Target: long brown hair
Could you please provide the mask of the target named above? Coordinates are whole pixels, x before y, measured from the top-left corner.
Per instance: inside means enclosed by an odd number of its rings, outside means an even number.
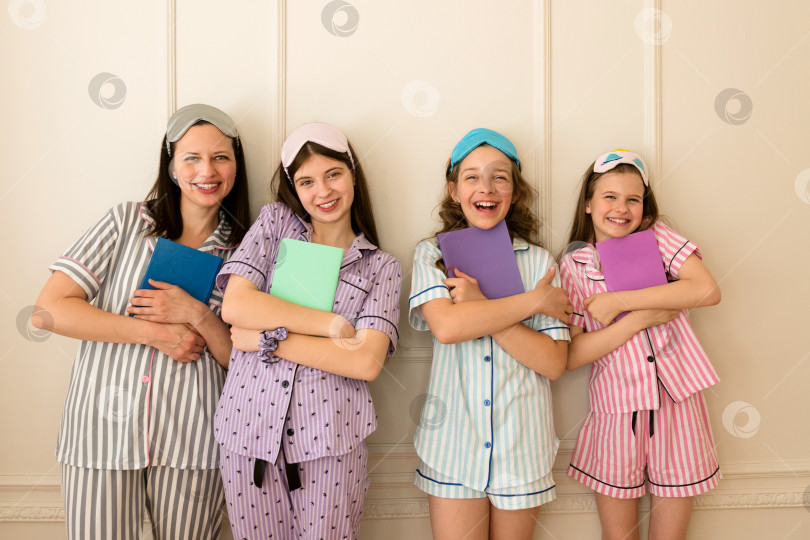
[[[367,240],[379,247],[378,235],[366,179],[361,165],[357,159],[357,154],[349,142],[349,149],[354,159],[354,165],[348,154],[335,151],[310,141],[303,146],[287,169],[291,178],[307,159],[313,155],[321,155],[344,163],[354,174],[355,181],[353,202],[350,210],[352,231],[356,234],[363,233]],[[310,216],[305,210],[282,165],[278,165],[271,182],[271,189],[273,198],[291,208],[300,219],[310,222]]]
[[[580,190],[576,205],[571,231],[568,240],[568,245],[560,255],[560,258],[570,251],[569,247],[579,248],[583,243],[593,243],[595,239],[595,233],[591,215],[586,212],[586,205],[594,195],[596,183],[605,173],[634,173],[641,179],[639,171],[632,165],[623,163],[604,173],[597,173],[593,171],[595,162],[588,167],[582,177]],[[659,218],[658,207],[651,186],[644,185],[642,222],[636,232],[651,228]]]
[[[172,179],[169,172],[171,158],[167,150],[166,137],[164,136],[161,146],[159,170],[156,180],[146,197],[145,205],[156,224],[150,235],[172,239],[178,239],[183,231],[183,223],[180,208],[181,192],[179,187]],[[238,245],[246,233],[251,223],[248,194],[248,183],[246,167],[242,144],[231,138],[236,164],[236,175],[233,187],[229,193],[223,200],[220,207],[225,212],[232,230],[225,241],[230,246]],[[200,120],[195,125],[209,123]],[[172,152],[176,143],[172,143]]]

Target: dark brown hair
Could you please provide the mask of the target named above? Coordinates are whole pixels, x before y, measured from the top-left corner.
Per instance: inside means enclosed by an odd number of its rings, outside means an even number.
[[[597,173],[593,171],[595,161],[588,168],[582,177],[580,190],[576,205],[571,231],[568,240],[568,246],[576,247],[583,243],[593,243],[595,239],[595,233],[591,215],[586,212],[586,205],[593,197],[595,190],[596,182],[605,174],[614,172],[619,173],[634,173],[641,179],[639,171],[632,165],[623,163],[604,173]],[[642,221],[637,231],[650,229],[659,218],[658,207],[654,195],[650,186],[644,184]],[[560,254],[560,258],[570,251],[567,246],[564,252]]]
[[[379,241],[368,189],[368,185],[361,165],[357,159],[357,154],[349,142],[349,149],[354,159],[354,165],[350,159],[348,154],[335,151],[313,142],[306,142],[287,169],[291,178],[294,178],[296,172],[308,158],[314,155],[321,155],[344,163],[354,174],[355,183],[353,200],[350,212],[352,229],[355,234],[363,233],[367,240],[379,248]],[[289,207],[300,219],[310,222],[310,217],[304,208],[282,165],[278,165],[271,182],[271,189],[273,198]]]
[[[146,198],[145,205],[155,222],[154,230],[150,234],[154,236],[175,239],[179,238],[183,231],[183,222],[180,207],[181,192],[179,186],[172,180],[169,170],[172,159],[167,150],[166,136],[164,136],[161,146],[159,168],[157,178]],[[238,245],[246,233],[251,223],[248,194],[248,181],[245,160],[241,144],[235,139],[231,139],[236,161],[236,175],[233,187],[229,193],[223,200],[220,207],[225,213],[232,230],[225,240],[226,244],[233,246]],[[195,125],[209,123],[200,120]],[[174,152],[175,143],[170,145]]]

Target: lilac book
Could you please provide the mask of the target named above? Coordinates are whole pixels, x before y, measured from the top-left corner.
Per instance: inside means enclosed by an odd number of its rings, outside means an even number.
[[[667,278],[653,229],[649,229],[631,234],[625,237],[607,240],[595,243],[598,252],[602,271],[608,291],[613,292],[641,289],[666,284]],[[617,321],[628,312],[624,312],[618,316]]]
[[[525,292],[507,227],[504,221],[491,229],[485,230],[474,227],[443,233],[437,235],[445,266],[449,270],[448,277],[456,277],[451,269],[456,268],[478,280],[481,291],[489,299],[501,298]]]

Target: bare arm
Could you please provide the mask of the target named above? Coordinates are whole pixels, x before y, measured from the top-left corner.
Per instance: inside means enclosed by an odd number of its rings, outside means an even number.
[[[231,274],[224,295],[222,312],[223,320],[235,326],[242,328],[260,330],[284,327],[292,333],[324,337],[352,337],[355,332],[348,320],[338,314],[305,307],[272,296],[259,290],[253,282],[239,275]]]
[[[638,333],[646,328],[666,323],[674,319],[679,314],[681,310],[642,310],[631,312],[615,323],[593,332],[586,332],[579,326],[570,326],[571,342],[569,348],[566,369],[573,370],[596,361],[620,347]]]
[[[556,341],[547,335],[527,327],[519,322],[512,326],[492,335],[493,339],[511,356],[530,369],[552,380],[558,379],[565,370],[568,353],[568,341]]]
[[[476,280],[456,270],[461,277],[446,280],[447,285],[452,288],[453,300],[438,298],[421,305],[422,313],[434,336],[439,342],[447,344],[464,342],[504,330],[537,313],[557,313],[567,321],[570,315],[570,304],[564,290],[550,285],[556,270],[553,266],[531,291],[499,299],[487,299],[481,295]],[[465,298],[469,291],[471,299]],[[558,306],[569,306],[564,309]]]
[[[370,381],[376,379],[384,364],[391,339],[383,332],[371,329],[360,329],[353,338],[330,338],[288,333],[288,338],[280,342],[275,355],[305,366],[351,378]],[[231,330],[235,349],[247,351],[259,350],[258,344],[260,331],[233,327]]]
[[[651,309],[688,309],[716,305],[721,301],[721,293],[719,287],[711,274],[700,259],[693,253],[682,264],[679,273],[679,279],[675,282],[639,290],[597,294],[585,299],[584,306],[601,324],[609,324],[620,312]]]
[[[66,274],[60,271],[54,271],[40,293],[36,303],[38,309],[32,315],[32,324],[38,328],[43,328],[68,337],[90,341],[125,343],[135,343],[153,346],[178,361],[194,361],[198,360],[205,344],[204,339],[195,331],[185,324],[162,324],[110,313],[89,304],[84,290]]]
[[[216,361],[224,368],[228,367],[232,347],[229,330],[226,324],[210,310],[208,306],[192,297],[181,288],[167,283],[150,280],[150,284],[157,289],[141,289],[134,291],[133,296],[130,300],[131,306],[127,308],[127,312],[132,313],[138,318],[157,323],[177,323],[190,325],[203,337],[206,345]]]

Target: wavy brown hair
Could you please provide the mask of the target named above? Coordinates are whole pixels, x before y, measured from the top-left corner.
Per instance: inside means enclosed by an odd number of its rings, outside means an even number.
[[[318,154],[342,162],[353,172],[355,181],[353,202],[350,210],[352,231],[356,234],[363,233],[367,240],[379,247],[379,240],[368,189],[368,184],[361,165],[357,159],[357,154],[349,142],[349,149],[354,159],[354,165],[348,154],[335,151],[313,142],[307,142],[301,149],[287,169],[290,177],[294,177],[296,172],[309,157]],[[293,210],[298,217],[309,222],[311,217],[305,210],[281,163],[273,175],[271,183],[272,196],[276,201],[281,202]]]
[[[537,192],[526,180],[523,176],[520,167],[510,159],[513,190],[515,201],[511,206],[504,220],[507,225],[511,239],[520,238],[533,245],[543,247],[539,239],[539,230],[538,219],[533,209],[534,202]],[[441,227],[434,235],[451,231],[467,228],[469,224],[464,214],[460,204],[453,200],[449,188],[450,183],[458,184],[458,179],[461,166],[456,166],[452,171],[449,159],[446,169],[446,183],[444,195],[439,205],[438,213],[442,223]],[[442,258],[435,265],[443,271],[446,271]]]
[[[181,189],[171,177],[169,171],[172,159],[167,150],[165,135],[161,145],[159,169],[157,177],[145,200],[145,205],[155,222],[151,235],[174,240],[180,237],[183,231],[182,215],[180,209]],[[251,224],[248,194],[248,181],[244,154],[242,149],[243,145],[235,139],[231,138],[236,164],[236,175],[232,189],[222,202],[220,208],[224,211],[231,226],[230,234],[225,240],[226,244],[234,246],[240,243]],[[199,121],[193,125],[208,124],[204,121]],[[172,153],[176,143],[171,143]]]
[[[598,173],[594,172],[595,161],[588,168],[582,176],[580,190],[576,205],[571,231],[568,240],[568,245],[560,255],[560,258],[573,249],[568,249],[572,247],[577,248],[583,243],[594,243],[595,233],[591,215],[586,212],[586,204],[590,201],[594,194],[597,181],[605,174],[614,172],[619,173],[634,173],[641,179],[639,171],[632,165],[623,163],[604,173]],[[659,212],[656,200],[650,186],[644,184],[642,223],[636,232],[651,228],[659,218]]]

